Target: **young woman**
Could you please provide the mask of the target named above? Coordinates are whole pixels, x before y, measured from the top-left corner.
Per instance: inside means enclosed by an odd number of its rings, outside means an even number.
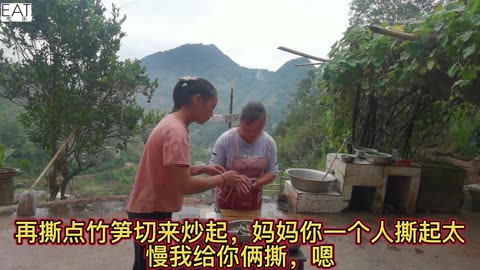
[[[126,209],[129,219],[165,220],[172,217],[172,213],[182,210],[184,194],[191,194],[203,192],[220,185],[235,187],[246,190],[246,179],[233,170],[227,171],[221,166],[191,166],[190,161],[189,132],[187,127],[194,122],[203,124],[210,118],[217,103],[217,93],[213,85],[205,79],[188,77],[179,80],[173,91],[174,106],[172,112],[163,118],[154,129],[147,140],[142,158],[139,165],[134,185],[127,202]],[[135,259],[133,269],[146,269],[145,250],[146,246],[141,246],[135,241]],[[191,177],[200,174],[207,174],[211,176],[207,178]]]
[[[225,185],[217,187],[216,198],[216,203],[219,207],[224,209],[247,210],[257,210],[261,208],[262,202],[262,187],[267,184],[271,183],[275,178],[278,172],[277,155],[277,151],[275,142],[269,134],[263,131],[266,120],[266,112],[262,103],[258,102],[250,102],[242,109],[240,117],[240,125],[225,132],[218,138],[214,146],[210,163],[220,165],[228,169],[236,171],[247,178],[250,184],[247,191],[241,188]]]

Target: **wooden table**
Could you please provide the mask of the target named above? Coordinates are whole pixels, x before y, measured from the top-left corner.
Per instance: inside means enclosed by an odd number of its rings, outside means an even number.
[[[253,211],[245,210],[236,210],[220,209],[220,218],[228,221],[241,220],[249,220],[258,219],[262,218],[262,214],[261,210],[251,210]]]

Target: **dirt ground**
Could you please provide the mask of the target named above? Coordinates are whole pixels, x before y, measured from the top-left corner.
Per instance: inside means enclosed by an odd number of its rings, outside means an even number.
[[[414,245],[404,244],[390,245],[382,238],[379,243],[373,245],[368,242],[376,233],[380,217],[385,217],[388,225],[387,230],[392,234],[392,223],[397,219],[405,216],[385,215],[377,215],[366,212],[349,212],[334,214],[311,215],[290,213],[277,210],[276,202],[268,202],[263,204],[262,213],[263,217],[296,219],[302,221],[306,218],[322,222],[324,227],[333,228],[345,228],[352,224],[359,217],[372,228],[371,232],[363,235],[363,244],[355,245],[355,232],[344,236],[325,236],[323,243],[335,244],[335,269],[479,269],[480,261],[480,213],[473,213],[467,210],[455,215],[439,214],[421,214],[407,218],[438,220],[448,223],[451,218],[455,218],[458,223],[464,224],[468,227],[459,233],[468,241],[463,245],[458,243],[442,245]],[[115,245],[56,246],[48,245],[41,246],[17,245],[14,239],[15,227],[14,222],[16,218],[15,213],[0,214],[0,269],[5,270],[28,269],[44,270],[77,269],[81,270],[90,269],[130,269],[133,261],[133,243],[128,239]],[[115,200],[104,202],[70,205],[57,205],[46,208],[38,208],[36,218],[62,218],[68,223],[67,219],[87,220],[91,218],[103,218],[108,221],[114,218],[125,218],[122,201]],[[198,217],[201,211],[214,209],[205,200],[197,199],[186,199],[183,211],[174,214],[174,219]],[[320,269],[310,264],[311,256],[310,246],[302,246],[301,249],[307,258],[304,269]]]

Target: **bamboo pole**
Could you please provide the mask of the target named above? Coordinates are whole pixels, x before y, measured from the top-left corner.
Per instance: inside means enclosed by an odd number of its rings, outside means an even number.
[[[351,140],[351,145],[349,149],[348,150],[349,154],[353,154],[353,148],[357,147],[362,145],[356,145],[356,136],[355,138],[356,132],[356,125],[358,116],[359,104],[361,88],[360,83],[356,83],[356,90],[355,94],[354,107],[352,115],[352,128],[351,133],[352,131]]]
[[[277,48],[280,50],[281,50],[294,54],[305,57],[311,59],[323,62],[328,62],[329,60],[322,58],[314,56],[301,52],[288,48],[281,46]]]
[[[59,148],[53,157],[36,180],[29,189],[27,194],[29,194],[35,187],[43,177],[53,164],[57,158],[66,146],[74,137],[78,130],[78,128],[71,132],[69,136],[63,143]]]
[[[294,66],[306,66],[317,65],[324,64],[322,63],[303,63],[301,64],[297,64]]]
[[[388,29],[376,26],[369,26],[369,28],[373,33],[380,34],[396,38],[401,40],[416,41],[417,38],[416,35],[399,31]]]

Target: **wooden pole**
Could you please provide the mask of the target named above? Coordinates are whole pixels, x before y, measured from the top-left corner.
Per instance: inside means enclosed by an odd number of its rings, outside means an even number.
[[[356,90],[354,103],[354,107],[352,117],[352,126],[351,145],[350,145],[348,150],[349,154],[353,154],[353,148],[356,147],[360,146],[361,145],[356,145],[355,139],[356,124],[358,116],[359,103],[360,95],[361,88],[360,83],[356,83]]]
[[[230,97],[229,113],[231,115],[233,112],[233,88],[231,88]],[[231,129],[231,125],[233,124],[229,123],[228,124],[228,129]]]
[[[307,66],[316,65],[320,65],[324,63],[303,63],[301,64],[297,64],[294,66]]]
[[[57,151],[53,157],[47,165],[42,172],[35,181],[29,189],[27,194],[31,194],[30,193],[35,187],[43,177],[53,164],[57,158],[66,146],[74,137],[78,130],[78,128],[77,128],[71,132],[69,136],[63,143]]]
[[[402,40],[415,41],[417,38],[415,34],[407,33],[399,31],[388,29],[376,26],[369,26],[369,29],[374,33],[380,34],[396,38]]]
[[[277,48],[280,50],[281,50],[294,54],[305,57],[311,59],[323,62],[328,62],[329,60],[322,58],[314,56],[307,54],[291,49],[281,46]]]

